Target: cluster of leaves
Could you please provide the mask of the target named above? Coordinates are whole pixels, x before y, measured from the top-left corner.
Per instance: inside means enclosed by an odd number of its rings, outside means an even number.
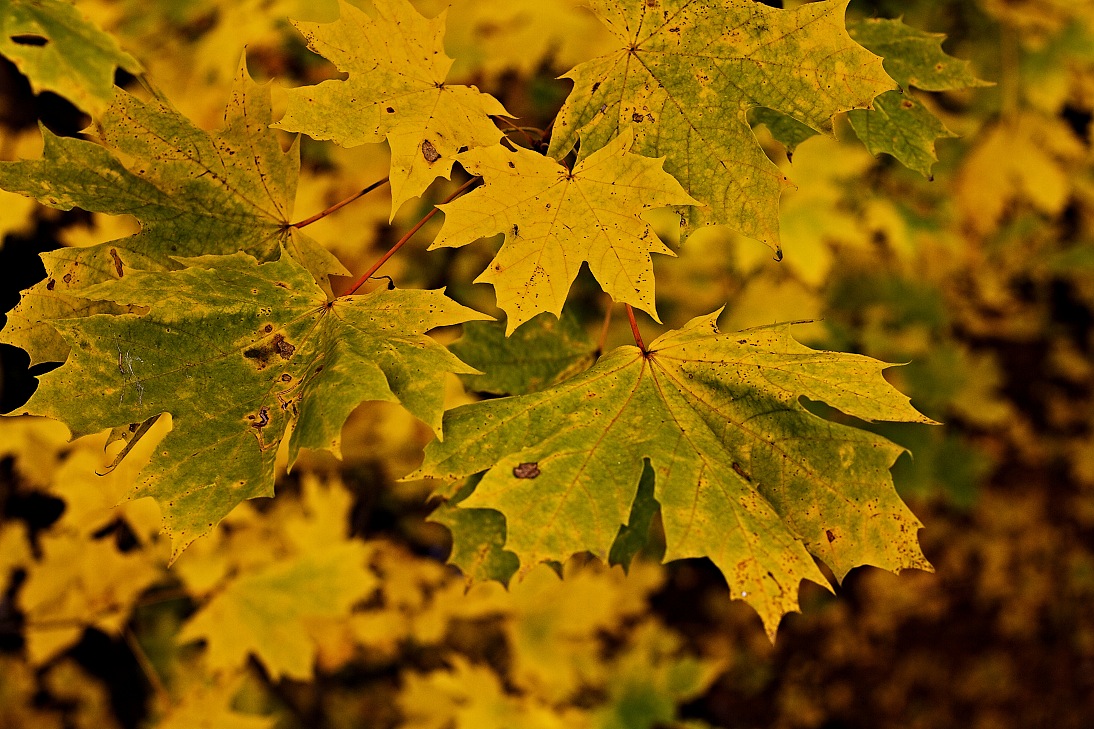
[[[406,645],[459,647],[455,632],[420,633],[369,613],[399,602],[378,545],[344,541],[345,503],[325,525],[331,551],[263,550],[234,539],[262,520],[284,542],[298,528],[236,505],[269,494],[282,465],[306,473],[321,449],[351,458],[365,450],[398,477],[416,467],[427,430],[437,434],[415,476],[441,479],[439,520],[453,535],[452,561],[470,578],[510,581],[513,599],[551,576],[539,562],[563,563],[578,595],[577,552],[628,566],[637,552],[665,559],[707,556],[773,633],[784,613],[797,609],[800,579],[828,584],[815,559],[842,579],[853,566],[926,567],[916,535],[919,524],[892,489],[889,468],[907,445],[918,457],[897,463],[911,494],[944,482],[964,505],[988,460],[952,435],[920,426],[862,426],[864,421],[928,422],[880,374],[885,362],[916,361],[889,374],[931,417],[991,428],[1015,425],[1013,406],[999,398],[999,362],[953,332],[996,326],[997,313],[953,312],[959,262],[939,270],[939,253],[973,239],[1005,239],[1021,215],[1061,216],[1088,151],[1039,101],[1019,104],[981,134],[971,121],[929,94],[982,85],[964,64],[941,54],[940,38],[893,19],[844,23],[845,3],[821,1],[786,11],[729,1],[704,5],[597,4],[570,33],[603,53],[593,61],[562,45],[574,86],[549,134],[505,120],[522,100],[497,100],[457,81],[488,82],[499,68],[481,64],[472,78],[440,50],[444,25],[399,2],[375,2],[371,9],[316,7],[314,21],[296,24],[312,48],[347,76],[290,91],[279,128],[360,149],[303,148],[314,178],[299,175],[298,146],[284,152],[267,94],[238,66],[223,127],[207,134],[164,99],[192,104],[144,54],[131,16],[101,17],[148,68],[146,93],[112,90],[94,103],[21,67],[34,83],[67,96],[93,115],[95,142],[50,135],[40,160],[3,166],[0,185],[54,207],[135,216],[141,228],[46,254],[47,278],[26,293],[1,335],[40,362],[66,362],[47,376],[26,410],[63,420],[75,436],[111,430],[112,456],[94,466],[122,485],[103,499],[155,496],[158,516],[126,528],[155,558],[122,592],[111,624],[57,613],[70,632],[49,651],[26,631],[38,667],[72,644],[87,624],[116,633],[149,587],[177,580],[197,614],[164,630],[171,640],[204,640],[197,675],[218,677],[204,701],[290,703],[269,693],[276,681],[337,672],[381,644],[353,619],[395,635],[387,660],[404,665]],[[410,724],[506,725],[513,713],[546,724],[628,725],[624,697],[655,693],[664,708],[642,714],[670,722],[674,705],[704,690],[721,663],[685,665],[664,629],[630,629],[636,606],[592,622],[569,679],[530,679],[516,666],[539,662],[507,632],[508,659],[448,656],[404,677],[400,716]],[[447,277],[393,261],[387,270],[402,284],[449,285],[449,293],[397,288],[360,295],[333,276],[368,267],[370,251],[345,249],[366,225],[406,231],[449,178],[467,173],[482,186],[446,204],[431,249],[451,248]],[[586,334],[603,303],[596,290],[678,328],[609,352]],[[828,135],[841,130],[928,177],[948,126],[976,140],[961,162],[943,157],[947,188],[933,188]],[[399,402],[413,418],[384,409],[411,437],[387,453],[343,423],[360,401]],[[316,210],[388,174],[392,206],[368,198],[305,235],[294,222],[293,203]],[[444,610],[470,621],[523,608],[481,608],[457,598],[457,580],[400,552],[430,594],[445,583]],[[678,694],[605,683],[603,675],[629,667],[694,677]],[[445,411],[444,372],[459,374],[471,391],[510,396]],[[826,314],[827,324],[798,327],[794,341],[786,324],[725,335],[717,319],[725,329]],[[484,321],[492,303],[465,282],[481,272],[507,322]],[[493,39],[470,10],[449,38]],[[425,333],[465,321],[464,337],[448,351]],[[210,567],[204,584],[185,565],[236,554],[238,562]],[[627,647],[609,658],[590,636],[607,631]],[[272,617],[294,635],[290,641],[252,632]],[[141,72],[114,44],[103,67]],[[993,307],[1007,304],[985,278],[976,280]],[[881,169],[886,183],[868,194],[862,180]],[[302,593],[327,595],[323,606],[293,599]],[[875,275],[879,239],[889,278]],[[756,239],[787,257],[776,267]],[[23,560],[28,574],[63,571]],[[291,496],[275,500],[274,510],[301,508]],[[1048,33],[1076,33],[1071,16]],[[171,547],[155,540],[161,514]],[[709,66],[683,61],[701,47]],[[209,104],[186,115],[208,124]],[[161,677],[184,673],[154,659]],[[468,245],[501,233],[501,246]],[[18,32],[53,38],[42,24]],[[270,71],[260,44],[251,60]],[[628,331],[605,322],[609,341]],[[1031,48],[1022,61],[1050,65]],[[271,607],[250,614],[256,593]],[[155,456],[136,472],[142,447]],[[1059,447],[1081,453],[1081,436]],[[472,697],[468,684],[496,687]],[[423,703],[450,708],[418,715]]]

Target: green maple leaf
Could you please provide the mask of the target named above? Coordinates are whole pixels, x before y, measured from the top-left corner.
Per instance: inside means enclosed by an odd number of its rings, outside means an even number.
[[[968,62],[950,57],[941,48],[945,35],[923,32],[905,25],[900,20],[870,19],[850,26],[851,36],[868,49],[883,56],[885,69],[905,90],[914,87],[929,91],[943,91],[992,85],[979,79],[970,70]],[[932,165],[936,160],[935,140],[956,137],[936,116],[908,92],[890,91],[878,97],[874,109],[851,111],[848,117],[857,135],[873,154],[889,153],[906,166],[929,178]]]
[[[653,208],[696,203],[662,167],[662,161],[629,153],[630,135],[622,134],[576,164],[572,171],[554,160],[523,148],[511,150],[499,145],[471,150],[459,155],[458,162],[472,174],[484,177],[485,185],[451,203],[439,206],[445,214],[445,222],[430,249],[463,245],[503,232],[506,239],[499,253],[476,282],[492,283],[497,293],[498,306],[507,313],[506,334],[545,310],[560,316],[569,288],[586,261],[594,277],[614,300],[641,308],[656,319],[652,253],[674,255],[639,215]]]
[[[646,356],[635,347],[618,348],[583,374],[541,393],[478,403],[450,411],[443,420],[447,440],[429,445],[423,466],[412,477],[452,478],[488,469],[475,490],[460,506],[500,510],[507,522],[507,548],[518,555],[523,571],[543,560],[563,560],[585,549],[605,558],[622,525],[627,521],[646,458],[654,470],[669,560],[708,556],[723,572],[734,598],[746,600],[758,611],[771,636],[784,613],[796,610],[799,581],[826,582],[812,558],[826,561],[839,579],[857,565],[870,564],[888,569],[929,568],[917,542],[920,524],[895,493],[888,469],[903,449],[876,435],[812,415],[798,401],[803,397],[826,403],[858,419],[927,422],[880,374],[887,364],[863,356],[810,350],[791,339],[787,324],[724,335],[717,332],[714,315],[698,318],[652,343]]]
[[[79,107],[97,117],[111,102],[114,95],[114,74],[117,67],[135,75],[142,72],[142,67],[133,57],[121,50],[116,40],[92,24],[70,3],[59,0],[0,0],[0,54],[10,59],[27,78],[35,92],[51,91],[63,96]]]
[[[338,455],[341,426],[354,407],[363,400],[397,401],[439,433],[444,394],[442,372],[475,372],[423,333],[430,329],[485,317],[448,299],[439,291],[380,290],[367,295],[330,300],[308,271],[287,255],[275,262],[259,264],[247,254],[187,259],[190,268],[172,272],[137,272],[87,288],[86,295],[148,310],[147,314],[100,315],[53,322],[72,351],[64,366],[44,375],[25,412],[62,420],[76,437],[126,423],[138,423],[165,412],[172,414],[173,428],[139,477],[131,497],[154,496],[160,504],[166,531],[172,535],[175,556],[246,498],[273,495],[275,456],[281,441],[289,435],[290,467],[301,448],[326,449]]]
[[[824,0],[790,11],[774,9],[749,0],[592,0],[589,4],[619,39],[619,51],[579,65],[567,75],[575,85],[556,121],[549,154],[561,159],[580,139],[582,159],[626,130],[634,134],[636,154],[666,158],[665,166],[703,206],[686,211],[689,225],[727,224],[779,251],[778,200],[786,179],[762,151],[747,122],[748,110],[762,106],[782,112],[818,131],[828,130],[834,113],[870,106],[874,97],[896,86],[883,70],[880,59],[851,40],[843,23],[848,0]]]
[[[463,337],[448,347],[461,359],[485,374],[463,376],[463,381],[472,390],[502,395],[525,394],[546,388],[591,365],[595,358],[596,346],[573,317],[567,316],[557,319],[543,313],[522,326],[510,336],[505,335],[505,325],[499,322],[475,322],[465,325]]]
[[[419,196],[438,177],[448,178],[459,149],[495,144],[503,136],[488,115],[509,115],[499,101],[475,88],[444,83],[453,61],[443,51],[445,15],[430,20],[421,15],[405,0],[374,0],[375,18],[342,1],[340,20],[330,24],[294,23],[308,41],[309,48],[331,61],[349,77],[289,91],[286,116],[275,126],[348,146],[388,141],[391,151],[392,215],[408,199]]]
[[[275,132],[269,130],[270,98],[268,86],[256,86],[242,63],[225,115],[225,128],[212,134],[199,129],[163,102],[145,103],[119,90],[97,126],[103,144],[55,136],[43,128],[45,146],[42,159],[0,164],[0,188],[33,197],[45,205],[65,210],[77,207],[94,212],[134,215],[143,227],[135,236],[84,248],[66,248],[43,255],[48,277],[24,293],[4,330],[3,341],[27,349],[33,361],[63,361],[67,350],[49,321],[98,313],[117,313],[123,310],[106,303],[89,301],[85,289],[93,284],[129,275],[133,270],[155,271],[181,268],[177,258],[246,252],[261,260],[275,260],[286,248],[326,285],[327,275],[349,273],[327,250],[290,225],[299,168],[298,145],[283,152]]]

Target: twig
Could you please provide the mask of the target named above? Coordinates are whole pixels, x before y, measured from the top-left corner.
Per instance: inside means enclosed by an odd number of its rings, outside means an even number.
[[[365,282],[369,280],[384,263],[388,260],[422,227],[438,212],[439,207],[435,206],[397,242],[357,280],[343,296],[353,295]],[[441,204],[449,202],[465,192],[483,179],[475,176],[466,182],[446,199]]]
[[[365,188],[345,199],[310,217],[304,220],[294,223],[289,226],[297,229],[302,228],[315,222],[327,216],[381,186],[388,183],[388,177],[371,184]]]
[[[542,140],[542,131],[536,128],[528,127],[522,127],[515,124],[506,117],[496,116],[494,118],[499,121],[508,126],[509,128],[518,132],[525,138],[531,148],[535,149],[538,143],[528,134],[526,130],[531,130],[539,132]]]
[[[158,673],[138,641],[131,629],[127,627],[123,632],[124,638],[130,650],[153,690],[157,698],[166,704],[170,704],[170,696]]]

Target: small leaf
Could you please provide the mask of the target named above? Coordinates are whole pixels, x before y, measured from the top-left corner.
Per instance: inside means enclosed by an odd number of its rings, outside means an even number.
[[[133,74],[142,73],[142,67],[133,57],[121,50],[116,40],[86,19],[76,7],[62,0],[0,0],[0,54],[11,60],[28,79],[34,92],[53,91],[94,116],[101,114],[111,102],[114,95],[114,76],[116,67]]]
[[[905,89],[904,93],[890,91],[878,97],[873,108],[850,111],[848,117],[857,135],[873,154],[886,153],[893,156],[906,166],[929,178],[933,164],[936,160],[935,140],[956,137],[936,116],[911,95],[909,88],[913,86],[928,91],[944,91],[993,85],[974,77],[968,62],[950,57],[940,47],[946,36],[921,31],[905,25],[901,20],[868,19],[849,26],[850,35],[865,47],[884,57],[884,69]]]
[[[330,24],[294,23],[307,40],[310,49],[330,60],[349,77],[345,80],[329,80],[317,85],[288,91],[288,110],[276,127],[349,146],[387,141],[391,148],[392,218],[402,202],[421,195],[436,177],[449,178],[459,148],[496,144],[503,136],[488,115],[509,116],[499,101],[475,88],[444,83],[452,61],[443,50],[445,17],[426,19],[407,0],[374,0],[375,18],[342,1],[340,20]]]
[[[674,255],[640,215],[649,209],[694,203],[676,180],[662,170],[662,161],[629,153],[630,135],[621,135],[577,164],[572,171],[551,159],[520,147],[513,152],[500,145],[472,150],[457,158],[471,174],[484,177],[485,185],[453,202],[441,206],[446,221],[430,249],[461,246],[503,232],[506,240],[496,258],[475,281],[494,284],[499,305],[508,315],[506,335],[537,314],[547,311],[560,316],[570,286],[585,261],[604,290],[616,301],[632,304],[656,318],[652,253]]]

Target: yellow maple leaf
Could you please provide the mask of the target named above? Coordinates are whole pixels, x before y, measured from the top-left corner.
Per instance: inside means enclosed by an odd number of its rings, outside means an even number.
[[[674,255],[640,216],[647,210],[675,205],[697,204],[662,167],[662,161],[629,153],[632,140],[629,134],[622,134],[569,170],[559,162],[522,148],[511,151],[500,145],[468,151],[457,158],[468,171],[485,179],[485,186],[441,207],[446,221],[431,248],[463,246],[479,238],[505,233],[505,243],[497,256],[476,282],[492,283],[497,291],[498,304],[508,315],[506,334],[544,310],[560,316],[570,286],[586,261],[593,274],[613,300],[630,304],[657,318],[651,253]]]

